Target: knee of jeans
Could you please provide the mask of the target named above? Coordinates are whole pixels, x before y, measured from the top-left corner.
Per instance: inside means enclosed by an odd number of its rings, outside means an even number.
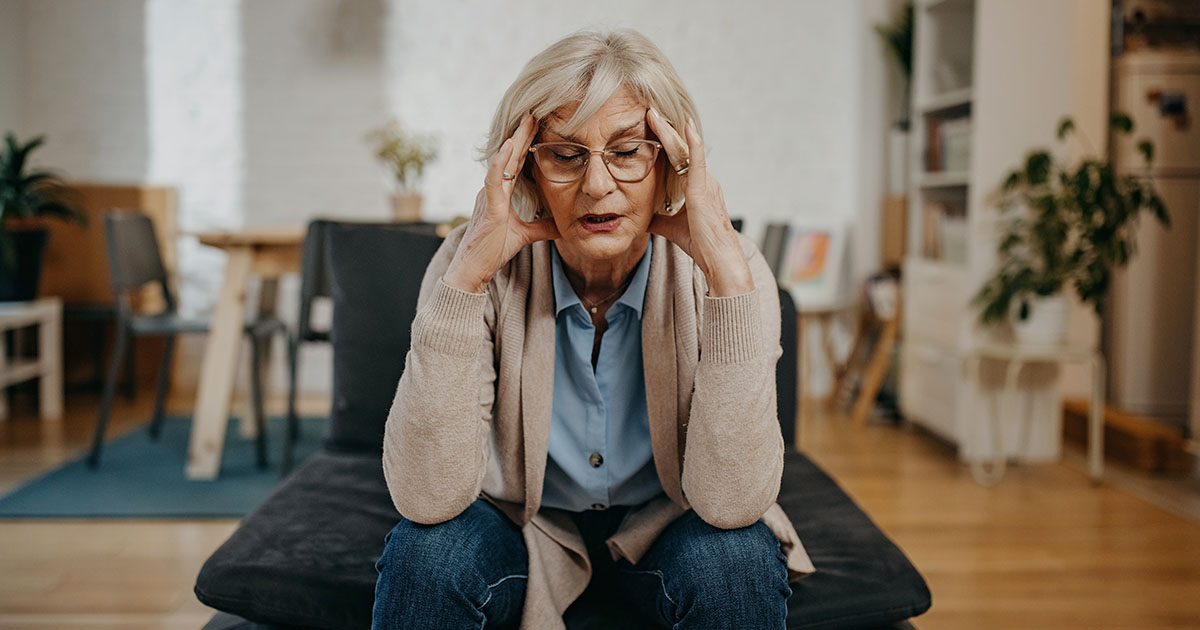
[[[480,580],[476,564],[481,554],[480,545],[483,541],[467,533],[469,516],[465,512],[454,519],[434,525],[421,525],[405,519],[400,521],[386,536],[384,549],[376,564],[376,569],[381,573],[388,572],[390,580],[403,579],[407,576],[424,581],[439,579],[447,581]]]
[[[698,590],[713,589],[726,589],[738,583],[770,585],[775,586],[780,582],[786,584],[786,559],[780,549],[778,540],[762,520],[743,528],[728,530],[717,528],[702,522],[693,529],[695,535],[689,537],[689,544],[681,545],[677,551],[674,570],[684,575],[700,576],[709,575],[715,578],[690,580],[692,587]]]

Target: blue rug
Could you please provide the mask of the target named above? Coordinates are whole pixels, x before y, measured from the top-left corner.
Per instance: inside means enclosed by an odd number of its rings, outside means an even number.
[[[184,472],[191,421],[186,417],[168,417],[164,422],[161,438],[157,442],[150,439],[147,425],[108,442],[103,450],[100,468],[94,471],[86,466],[86,454],[54,470],[32,480],[0,499],[0,518],[238,518],[246,515],[266,499],[280,481],[279,468],[285,423],[282,417],[268,420],[267,452],[269,467],[261,471],[256,465],[255,441],[241,438],[237,424],[230,420],[219,476],[215,481],[189,481]],[[327,424],[324,418],[301,418],[300,438],[294,451],[296,465],[319,449]]]

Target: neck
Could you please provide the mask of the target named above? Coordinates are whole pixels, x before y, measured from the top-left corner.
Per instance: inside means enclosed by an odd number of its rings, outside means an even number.
[[[574,290],[585,301],[596,303],[610,296],[624,286],[632,274],[645,251],[650,236],[648,233],[634,241],[629,250],[618,256],[610,259],[600,259],[586,258],[573,248],[559,240],[555,244],[563,264],[566,277]]]

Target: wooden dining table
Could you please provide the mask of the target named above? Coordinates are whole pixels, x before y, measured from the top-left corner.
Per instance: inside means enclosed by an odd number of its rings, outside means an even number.
[[[195,480],[212,480],[219,475],[241,342],[248,309],[247,290],[252,273],[262,278],[255,312],[261,316],[274,316],[279,279],[282,275],[299,271],[305,229],[297,227],[277,227],[200,233],[194,234],[202,244],[224,250],[228,255],[219,297],[212,318],[203,357],[186,464],[186,477]],[[247,417],[242,425],[252,432],[253,424]],[[268,361],[269,351],[263,353],[263,362]]]

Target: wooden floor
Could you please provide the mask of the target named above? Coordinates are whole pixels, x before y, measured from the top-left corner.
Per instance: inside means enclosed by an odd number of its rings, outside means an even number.
[[[843,417],[819,417],[806,424],[803,443],[807,452],[828,470],[906,552],[928,580],[933,596],[934,608],[915,622],[921,630],[991,628],[1073,628],[1106,629],[1200,628],[1200,525],[1150,504],[1111,483],[1093,487],[1076,464],[1012,467],[999,487],[978,487],[947,446],[916,430],[875,423],[855,431]],[[43,521],[0,520],[0,629],[196,629],[212,614],[192,594],[193,579],[203,561],[234,529],[236,521]],[[14,417],[0,425],[0,492],[85,450],[94,420],[95,397],[69,397],[66,421],[54,428],[41,426],[29,400],[13,399]],[[114,432],[128,429],[149,418],[149,396],[131,403],[121,402],[114,414]]]

